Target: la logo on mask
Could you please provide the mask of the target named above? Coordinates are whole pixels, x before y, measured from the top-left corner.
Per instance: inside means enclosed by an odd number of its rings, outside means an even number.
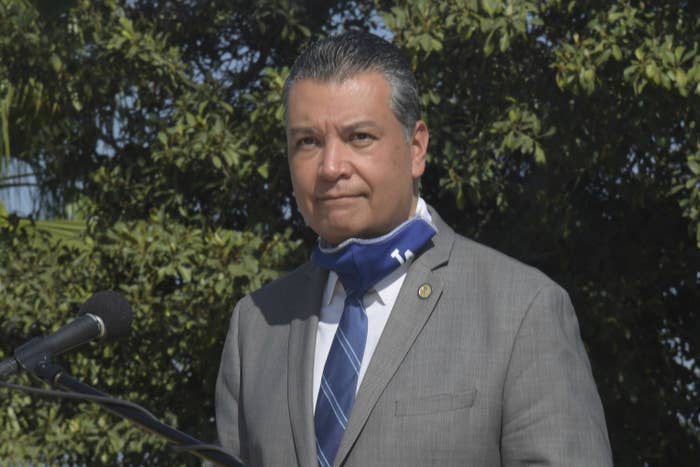
[[[407,261],[410,261],[414,256],[413,252],[409,249],[406,249],[402,257],[401,253],[398,248],[397,248],[392,251],[392,252],[390,256],[395,259],[400,263],[398,264],[403,264]]]

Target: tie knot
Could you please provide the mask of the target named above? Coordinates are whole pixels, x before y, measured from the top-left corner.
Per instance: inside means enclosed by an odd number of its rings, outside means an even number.
[[[346,303],[355,302],[361,302],[363,298],[367,291],[366,290],[354,289],[344,286],[346,294]]]

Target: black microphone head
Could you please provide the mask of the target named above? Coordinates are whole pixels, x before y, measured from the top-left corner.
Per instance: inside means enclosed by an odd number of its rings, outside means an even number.
[[[96,293],[84,303],[80,308],[79,314],[84,314],[88,313],[98,317],[102,320],[105,328],[105,337],[111,339],[125,336],[130,333],[132,319],[133,315],[132,308],[124,297],[119,293],[112,291],[101,291]]]

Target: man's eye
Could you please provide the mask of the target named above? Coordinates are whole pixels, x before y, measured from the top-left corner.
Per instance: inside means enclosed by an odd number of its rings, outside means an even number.
[[[367,133],[362,132],[352,133],[351,140],[354,141],[364,143],[364,142],[368,142],[375,138],[373,138],[373,136]]]
[[[311,137],[303,137],[305,138],[300,138],[297,142],[297,147],[311,146],[315,144],[316,142],[315,138]]]

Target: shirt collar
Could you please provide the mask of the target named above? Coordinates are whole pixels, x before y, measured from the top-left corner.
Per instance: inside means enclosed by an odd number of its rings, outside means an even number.
[[[388,275],[381,280],[367,292],[368,295],[372,294],[376,296],[377,300],[383,305],[390,301],[391,297],[399,295],[397,288],[402,284],[396,280],[405,274],[412,260],[410,260],[398,267]],[[326,306],[330,304],[335,295],[340,295],[345,298],[345,290],[336,273],[330,270],[324,291],[322,302],[322,306]]]

